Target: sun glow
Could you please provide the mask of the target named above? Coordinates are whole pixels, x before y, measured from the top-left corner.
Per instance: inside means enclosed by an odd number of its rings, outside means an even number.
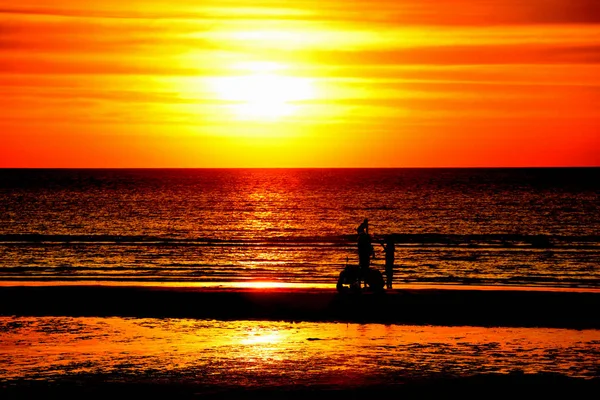
[[[296,102],[308,100],[315,98],[314,88],[311,79],[288,76],[278,72],[286,68],[282,64],[261,62],[262,63],[243,63],[236,65],[235,69],[245,70],[247,74],[235,76],[211,78],[213,90],[220,100],[233,104],[228,105],[238,117],[245,119],[278,119],[295,113],[300,106]]]
[[[242,282],[236,283],[236,287],[246,288],[259,289],[263,289],[280,288],[291,287],[283,282],[279,282],[257,281],[253,281],[251,282]]]

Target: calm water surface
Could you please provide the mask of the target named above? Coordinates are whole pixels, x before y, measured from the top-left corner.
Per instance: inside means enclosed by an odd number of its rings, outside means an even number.
[[[21,377],[44,380],[73,379],[86,375],[103,376],[106,381],[145,382],[165,380],[219,386],[266,387],[291,384],[302,385],[326,384],[347,386],[408,381],[439,376],[463,377],[486,373],[551,373],[586,379],[600,377],[600,330],[590,330],[412,326],[367,324],[261,322],[255,321],[212,321],[175,319],[80,318],[54,317],[34,318],[0,317],[1,342],[0,347],[0,381],[8,382]]]
[[[600,168],[553,169],[408,169],[156,170],[0,170],[0,281],[189,282],[236,282],[254,280],[309,284],[333,284],[345,263],[357,263],[355,228],[368,217],[375,240],[392,233],[396,241],[396,282],[418,285],[433,284],[600,288]],[[375,267],[383,269],[383,250],[377,243]]]

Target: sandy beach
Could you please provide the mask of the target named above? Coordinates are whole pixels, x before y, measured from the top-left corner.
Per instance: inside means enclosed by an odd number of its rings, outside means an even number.
[[[103,381],[104,377],[91,377],[85,380],[62,382],[39,382],[23,381],[8,386],[0,383],[0,393],[3,399],[43,398],[94,399],[105,399],[110,396],[161,399],[168,398],[189,399],[305,399],[316,396],[320,398],[341,399],[384,398],[402,396],[418,396],[422,398],[438,398],[449,395],[459,396],[463,398],[475,398],[492,393],[499,396],[519,396],[525,393],[535,393],[535,396],[586,396],[600,389],[600,379],[590,380],[573,379],[549,374],[529,375],[516,374],[507,376],[494,374],[467,378],[440,378],[400,384],[343,387],[332,385],[322,385],[302,387],[291,385],[274,388],[250,389],[242,387],[234,388],[219,388],[161,382],[129,383],[107,383]]]
[[[599,325],[600,292],[594,291],[556,291],[485,288],[401,288],[379,293],[339,293],[333,288],[267,288],[71,285],[7,286],[0,287],[0,317],[5,345],[0,354],[6,364],[0,380],[0,396],[4,399],[48,397],[73,398],[141,397],[146,398],[306,398],[313,395],[335,398],[350,398],[402,396],[438,397],[442,395],[478,396],[492,392],[507,396],[532,390],[537,395],[582,395],[600,389],[600,378],[592,366],[598,355],[597,336]]]
[[[537,290],[452,289],[434,288],[395,289],[380,293],[338,293],[335,289],[311,288],[270,288],[266,289],[129,286],[12,286],[0,287],[0,316],[58,316],[184,318],[228,320],[266,320],[412,324],[417,325],[533,327],[584,329],[600,329],[600,316],[594,311],[600,309],[600,292],[541,291]]]
[[[583,396],[600,386],[597,366],[600,338],[600,331],[592,329],[490,327],[381,324],[374,323],[306,322],[176,318],[23,316],[0,316],[1,345],[0,350],[0,398],[105,398],[109,396],[155,398],[302,398],[313,395],[337,398],[353,398],[393,396],[481,396],[484,392],[507,396],[528,392],[541,396]]]

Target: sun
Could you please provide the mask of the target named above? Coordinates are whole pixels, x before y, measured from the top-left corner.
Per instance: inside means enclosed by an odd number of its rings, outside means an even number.
[[[298,101],[314,99],[314,89],[310,79],[284,75],[281,71],[286,68],[279,63],[255,62],[237,65],[235,69],[240,69],[244,71],[243,75],[224,77],[216,77],[211,80],[213,90],[220,100],[227,102],[234,114],[243,119],[277,119],[294,114],[299,108]]]

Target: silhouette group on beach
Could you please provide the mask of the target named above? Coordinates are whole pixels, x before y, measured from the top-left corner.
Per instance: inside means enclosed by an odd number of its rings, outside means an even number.
[[[369,233],[368,226],[368,219],[364,219],[357,229],[358,239],[358,248],[359,266],[360,272],[362,276],[366,276],[367,272],[370,267],[370,262],[371,258],[375,258],[375,253],[374,248],[371,241],[371,237]]]
[[[386,285],[387,290],[392,288],[393,274],[395,256],[395,243],[392,237],[388,236],[385,241],[381,243],[381,244],[384,249],[385,255],[385,263]]]
[[[369,222],[366,217],[357,228],[358,267],[348,264],[340,274],[337,286],[338,290],[344,290],[346,283],[350,289],[357,290],[368,288],[378,291],[383,289],[384,285],[388,289],[392,288],[395,253],[395,244],[392,236],[387,236],[384,241],[380,242],[385,254],[385,282],[380,271],[371,267],[371,259],[376,259],[376,253],[373,244],[372,238],[369,232]]]

